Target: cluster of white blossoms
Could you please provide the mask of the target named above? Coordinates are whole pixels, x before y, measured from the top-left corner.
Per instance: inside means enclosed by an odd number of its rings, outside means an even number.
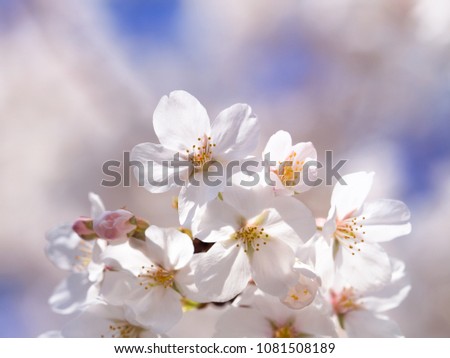
[[[153,125],[160,144],[148,143],[139,144],[132,151],[133,160],[144,163],[144,173],[135,173],[140,179],[151,174],[158,179],[167,179],[164,185],[145,182],[144,187],[151,192],[163,192],[179,187],[179,194],[174,206],[178,211],[180,228],[163,228],[124,209],[108,211],[96,194],[90,194],[91,212],[90,217],[79,217],[73,224],[55,228],[47,234],[47,256],[57,266],[70,274],[55,290],[49,301],[55,312],[72,315],[67,324],[59,331],[47,335],[65,337],[388,337],[401,337],[399,327],[384,313],[399,305],[409,292],[403,263],[388,256],[379,244],[410,233],[410,212],[401,201],[383,199],[365,202],[373,181],[373,173],[360,172],[345,176],[334,186],[327,219],[316,218],[301,201],[303,192],[309,189],[305,182],[296,180],[298,174],[306,171],[314,178],[315,169],[305,164],[318,158],[312,143],[293,144],[288,132],[279,131],[270,138],[262,153],[255,153],[259,135],[258,120],[248,105],[237,104],[223,110],[211,124],[205,108],[191,95],[183,91],[176,91],[161,99],[154,113]],[[223,165],[252,158],[265,158],[268,153],[273,161],[269,168],[270,184],[263,180],[255,181],[254,185],[242,185],[242,179],[248,175],[236,167],[232,175],[216,185],[208,185],[202,179],[214,163]],[[175,157],[193,164],[177,170],[166,164]],[[175,179],[177,174],[184,180],[183,186]],[[262,177],[264,169],[256,173]],[[199,179],[195,185],[191,178]]]

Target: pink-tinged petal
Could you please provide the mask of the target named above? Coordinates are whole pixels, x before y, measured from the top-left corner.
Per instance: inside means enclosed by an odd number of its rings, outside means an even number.
[[[174,228],[160,228],[152,224],[145,232],[147,239],[145,242],[146,246],[146,253],[151,261],[167,270],[178,270],[187,265],[193,256],[194,248],[191,238],[187,235]]]
[[[368,241],[379,242],[383,242],[391,240],[401,236],[408,235],[411,231],[410,216],[410,212],[407,206],[401,201],[385,199],[381,199],[374,202],[363,204],[362,213],[358,218],[362,225],[365,233],[363,236]],[[363,216],[365,220],[361,220]]]
[[[363,310],[356,310],[358,311],[353,311],[345,315],[344,322],[344,328],[348,336],[352,338],[395,338],[403,336],[397,324],[386,316],[377,314]]]
[[[250,308],[233,307],[227,310],[218,321],[214,337],[221,338],[271,338],[273,330],[269,321],[257,310]]]
[[[218,242],[202,257],[197,267],[195,278],[197,287],[204,297],[208,297],[210,301],[223,302],[230,300],[243,291],[250,279],[250,265],[246,254],[236,245],[226,248],[219,242]]]
[[[195,226],[198,228],[198,232],[193,232],[195,237],[205,242],[215,242],[229,239],[234,233],[240,229],[241,225],[241,220],[242,218],[235,209],[223,201],[217,199],[208,203],[205,208],[204,212],[199,219],[199,223]]]
[[[330,316],[326,310],[316,307],[313,303],[303,309],[296,311],[295,317],[294,326],[297,332],[307,335],[315,337],[337,337],[335,326]]]
[[[91,205],[91,218],[95,218],[105,211],[105,207],[100,197],[96,194],[91,192],[88,197]]]
[[[133,312],[135,320],[145,327],[152,327],[155,332],[164,333],[174,326],[182,317],[181,295],[171,288],[166,288],[162,286],[156,286],[145,290],[141,287],[135,291],[129,298],[126,303],[126,306]]]
[[[331,207],[336,207],[337,218],[341,220],[345,218],[361,208],[372,186],[374,173],[360,172],[350,174],[342,177],[346,184],[336,183],[331,198]]]
[[[131,220],[135,217],[132,213],[126,210],[120,209],[113,211],[105,211],[99,216],[94,219],[93,224],[93,228],[96,234],[101,238],[111,241],[111,242],[126,241],[130,232],[135,230],[136,225],[131,223]]]
[[[372,243],[368,244],[364,243],[359,243],[356,248],[350,249],[340,244],[335,259],[337,271],[348,284],[360,291],[366,291],[374,288],[378,288],[388,283],[391,278],[391,264],[388,256],[384,250],[378,245]]]
[[[174,167],[172,162],[176,159],[176,152],[160,144],[146,143],[142,143],[135,146],[131,153],[131,160],[141,164],[133,166],[134,174],[139,185],[151,192],[156,193],[166,192],[177,185],[175,178],[179,178],[180,182],[186,181],[190,170],[188,165]]]
[[[222,191],[225,185],[225,181],[222,177],[220,184],[211,186],[206,183],[204,179],[205,173],[203,172],[196,172],[194,175],[196,180],[198,180],[197,184],[188,184],[181,189],[178,199],[178,208],[180,225],[190,227],[192,221],[196,219],[201,209],[209,202],[216,198],[221,190]],[[211,179],[209,180],[213,181],[216,179]]]
[[[155,132],[161,144],[174,151],[184,152],[188,149],[197,144],[199,137],[210,134],[210,123],[208,115],[205,109],[196,98],[184,91],[175,91],[166,96],[162,97],[154,112],[153,119],[153,124]]]
[[[283,297],[287,294],[289,287],[295,284],[296,276],[293,270],[295,259],[294,251],[285,243],[281,239],[269,238],[265,245],[261,245],[258,251],[255,250],[250,256],[250,260],[253,279],[261,290],[275,296]]]
[[[292,141],[291,136],[287,131],[280,130],[271,136],[268,141],[264,150],[263,151],[263,155],[262,159],[265,159],[265,154],[270,154],[270,160],[277,162],[276,166],[278,167],[278,162],[283,162],[289,154],[292,146]]]
[[[89,279],[87,273],[72,273],[55,288],[52,295],[49,300],[49,304],[54,312],[61,314],[70,314],[82,309],[96,299],[98,295],[99,289],[97,284],[93,284]]]
[[[236,104],[221,112],[212,124],[211,135],[213,143],[217,145],[213,149],[213,156],[216,160],[223,161],[238,160],[247,157],[257,147],[259,136],[259,127],[257,119],[248,105],[244,104]]]

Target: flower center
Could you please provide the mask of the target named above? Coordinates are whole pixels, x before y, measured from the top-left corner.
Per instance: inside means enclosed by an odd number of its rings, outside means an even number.
[[[141,327],[135,326],[131,324],[126,321],[118,321],[115,325],[111,324],[109,327],[109,332],[108,332],[111,338],[139,338],[141,333],[143,329]],[[102,335],[101,337],[102,339],[106,336]]]
[[[277,325],[273,323],[272,322],[272,327],[273,331],[272,336],[274,338],[297,338],[301,336],[303,336],[302,335],[298,333],[294,327],[292,322],[289,322],[283,325]]]
[[[212,149],[217,145],[211,141],[211,137],[205,135],[202,137],[198,137],[198,144],[193,144],[191,148],[185,150],[189,161],[191,161],[194,166],[194,170],[201,170],[207,162],[212,160]]]
[[[337,220],[336,224],[337,224],[335,233],[334,234],[335,239],[343,246],[350,250],[353,256],[355,252],[359,252],[362,250],[356,245],[364,243],[364,234],[365,234],[363,222],[365,220],[365,216],[360,219],[354,217],[341,220]]]
[[[244,226],[232,236],[234,240],[238,241],[237,245],[238,247],[242,246],[244,248],[244,252],[248,253],[252,253],[260,250],[261,244],[266,245],[269,239],[269,235],[264,232],[264,228],[260,228],[259,226]]]
[[[344,315],[351,311],[357,310],[361,308],[361,304],[357,302],[358,298],[353,289],[354,288],[343,288],[340,294],[330,289],[331,302],[334,312],[338,315]]]
[[[81,240],[77,247],[78,254],[75,257],[76,262],[74,266],[74,271],[79,272],[81,272],[85,271],[92,260],[93,250],[93,242],[82,240]]]
[[[175,274],[171,271],[167,271],[159,267],[155,267],[153,264],[149,267],[142,266],[142,273],[137,276],[140,280],[139,285],[144,287],[146,290],[152,287],[158,286],[162,286],[165,288],[172,287],[174,283]]]
[[[297,155],[295,151],[288,156],[284,162],[279,162],[279,167],[273,171],[277,174],[284,186],[295,186],[299,181],[299,177],[300,173],[303,169],[304,161],[294,160]]]

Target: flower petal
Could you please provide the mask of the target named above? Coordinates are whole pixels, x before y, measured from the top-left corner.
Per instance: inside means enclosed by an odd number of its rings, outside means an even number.
[[[213,151],[213,156],[216,160],[223,161],[237,160],[242,159],[251,154],[258,144],[259,134],[259,126],[256,116],[252,114],[251,107],[245,104],[236,104],[221,112],[217,117],[212,124],[211,134],[213,142],[216,146]]]
[[[190,167],[186,165],[175,167],[172,162],[176,157],[176,152],[160,144],[148,143],[142,143],[135,146],[131,153],[131,160],[135,162],[139,162],[140,166],[134,165],[134,174],[139,184],[149,191],[155,193],[159,193],[164,192],[184,182],[187,178]]]
[[[395,238],[409,234],[411,231],[411,226],[409,222],[410,216],[410,212],[407,206],[401,201],[385,199],[381,199],[374,202],[364,204],[362,210],[362,214],[365,218],[362,222],[364,225],[364,236],[366,240],[376,242],[382,242],[391,240]]]
[[[92,247],[93,243],[81,239],[72,229],[71,225],[62,225],[57,227],[56,227],[47,232],[46,237],[48,243],[46,247],[46,253],[49,260],[59,268],[65,270],[72,271],[79,262],[78,257],[80,253],[78,248],[82,245]]]
[[[344,327],[347,333],[348,337],[357,338],[385,338],[402,337],[402,334],[397,324],[385,316],[362,310],[356,310],[358,311],[353,311],[345,315]]]
[[[252,338],[272,338],[272,328],[269,321],[257,310],[251,308],[233,307],[224,313],[217,323],[215,337],[226,338],[239,338],[243,337]]]
[[[216,199],[207,204],[203,213],[199,219],[198,225],[196,225],[198,232],[193,232],[194,236],[205,242],[215,242],[229,239],[232,234],[239,230],[241,222],[241,217],[235,209],[223,201]]]
[[[334,188],[331,199],[331,207],[336,207],[337,214],[337,218],[341,220],[347,216],[360,208],[363,204],[372,186],[374,173],[360,172],[350,174],[342,177],[346,184],[337,183]]]
[[[89,279],[87,273],[72,273],[56,287],[52,295],[49,300],[49,304],[54,312],[61,314],[70,314],[81,309],[92,302],[97,298],[99,290],[98,285],[92,283]]]
[[[223,180],[217,185],[209,186],[204,180],[204,176],[208,174],[201,172],[197,172],[193,174],[198,182],[195,185],[190,183],[182,187],[178,199],[178,204],[179,220],[181,225],[189,227],[193,220],[195,220],[199,214],[201,209],[209,202],[217,197],[219,193],[223,188],[226,182]]]
[[[200,292],[211,301],[224,302],[233,298],[242,291],[247,285],[250,278],[250,267],[247,256],[240,248],[234,245],[226,249],[220,241],[212,246],[200,260],[195,276],[196,284]]]
[[[411,290],[411,286],[407,285],[400,290],[397,294],[390,297],[383,298],[379,297],[365,297],[363,300],[363,304],[365,308],[371,311],[380,312],[384,312],[390,310],[399,306],[401,302],[405,299]]]
[[[284,297],[287,293],[289,287],[295,284],[296,276],[293,270],[293,266],[295,261],[295,257],[294,252],[289,245],[278,239],[274,238],[270,238],[265,245],[261,245],[259,251],[254,251],[250,257],[252,276],[258,287],[263,291],[275,296]]]
[[[377,244],[369,243],[371,244],[359,243],[357,248],[362,251],[351,250],[340,243],[336,257],[336,268],[339,274],[352,286],[358,290],[365,291],[383,286],[389,282],[391,278],[391,264],[388,256],[384,250]]]
[[[155,332],[164,333],[175,325],[182,318],[182,309],[180,300],[181,298],[180,294],[171,288],[166,288],[162,286],[156,286],[146,290],[140,288],[135,291],[126,302],[126,306],[133,312],[135,320],[145,327],[152,327]]]
[[[263,160],[268,153],[270,155],[269,160],[277,162],[276,167],[279,161],[285,161],[291,150],[292,145],[292,141],[291,136],[287,131],[280,130],[272,135],[269,139],[263,151]]]
[[[193,256],[194,248],[191,238],[187,235],[174,228],[160,228],[152,224],[146,231],[145,234],[147,238],[145,242],[146,246],[146,254],[152,261],[167,270],[178,270],[187,265]]]
[[[188,148],[197,143],[197,138],[210,133],[210,124],[208,115],[205,109],[196,98],[184,91],[173,91],[167,96],[162,97],[154,112],[153,119],[153,124],[155,132],[161,144],[174,151],[183,152]]]
[[[99,195],[96,194],[91,192],[90,194],[89,192],[89,200],[91,204],[91,218],[95,218],[99,216],[106,210],[104,205]]]
[[[264,224],[264,229],[271,235],[278,237],[290,245],[295,251],[301,243],[310,239],[314,234],[316,229],[315,220],[310,210],[300,201],[292,197],[276,197],[272,202],[271,207],[275,209],[275,211],[271,211]]]
[[[316,337],[336,337],[337,335],[334,323],[333,322],[325,309],[319,308],[312,304],[303,309],[296,311],[294,326],[298,332]]]

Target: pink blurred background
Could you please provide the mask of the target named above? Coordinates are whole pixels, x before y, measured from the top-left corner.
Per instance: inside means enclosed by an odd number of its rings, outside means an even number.
[[[322,0],[173,1],[115,0],[0,0],[0,226],[0,337],[21,337],[36,336],[49,329],[57,329],[69,318],[51,313],[46,300],[65,273],[52,266],[44,254],[45,232],[53,226],[90,213],[87,194],[91,190],[102,196],[107,207],[112,209],[124,206],[162,226],[177,224],[177,218],[170,206],[171,193],[153,195],[134,184],[131,188],[105,188],[101,186],[103,162],[110,159],[121,160],[122,154],[138,143],[156,140],[152,126],[152,113],[160,97],[177,88],[192,92],[204,105],[212,118],[222,109],[236,102],[249,102],[262,123],[261,148],[274,131],[281,129],[290,131],[295,142],[312,140],[322,159],[326,150],[333,150],[335,157],[349,159],[342,173],[360,170],[376,171],[376,180],[372,197],[389,197],[405,201],[412,210],[413,233],[386,245],[388,252],[406,262],[413,289],[404,304],[392,313],[407,337],[450,337],[450,220],[450,3],[446,0],[344,0],[337,2]],[[313,189],[302,198],[319,217],[327,214],[331,186]]]

